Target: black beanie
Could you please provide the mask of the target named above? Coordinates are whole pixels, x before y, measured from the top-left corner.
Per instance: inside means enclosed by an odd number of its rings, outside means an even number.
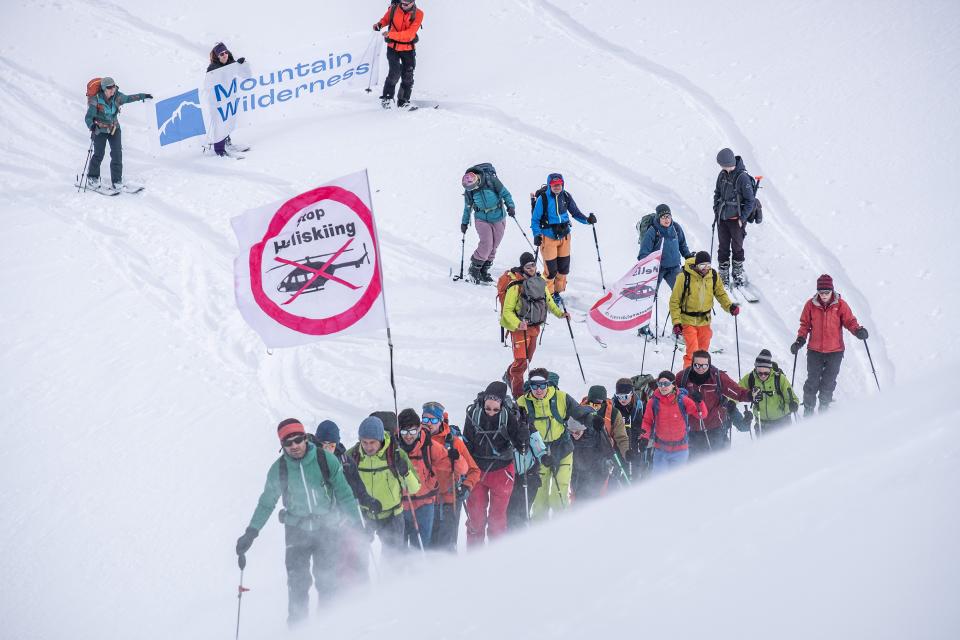
[[[505,397],[508,391],[507,385],[501,381],[490,382],[484,393],[485,396],[493,396],[498,398],[502,401]]]
[[[400,428],[418,426],[422,423],[419,416],[416,411],[411,408],[406,408],[399,413],[398,420],[398,424]]]
[[[521,268],[530,263],[535,263],[534,255],[529,252],[525,252],[520,255],[519,265]]]
[[[661,204],[656,207],[656,217],[658,218],[664,215],[672,215],[671,210],[669,206],[665,204]]]
[[[703,251],[698,251],[695,255],[694,261],[694,265],[705,263],[711,263],[712,261],[710,253]]]
[[[664,370],[657,376],[657,380],[664,379],[674,382],[675,380],[675,376],[672,372],[668,370]]]

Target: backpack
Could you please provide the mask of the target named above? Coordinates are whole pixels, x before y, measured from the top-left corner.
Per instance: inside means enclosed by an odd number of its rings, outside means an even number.
[[[101,90],[101,77],[95,77],[88,81],[86,88],[86,97],[91,98],[97,95]]]
[[[502,402],[497,427],[493,429],[482,429],[482,421],[485,392],[479,392],[474,403],[467,408],[467,414],[474,426],[475,433],[480,445],[485,441],[492,457],[504,460],[514,460],[512,441],[509,435],[508,428],[510,414],[514,414],[520,424],[520,416],[517,407],[509,396],[505,397]],[[500,435],[502,439],[512,443],[508,450],[500,451],[494,446],[493,440],[496,435]]]
[[[500,308],[502,309],[504,300],[508,287],[514,284],[521,282],[523,277],[512,269],[507,269],[498,279],[496,284],[497,298]]]
[[[686,389],[678,389],[678,396],[677,401],[679,409],[685,425],[685,432],[683,440],[677,442],[671,441],[661,441],[670,446],[688,443],[689,423],[689,419],[683,399],[688,395]],[[659,395],[654,395],[652,399],[653,424],[650,440],[655,442],[660,441],[656,434],[656,429],[659,411],[660,399]]]
[[[637,223],[636,228],[639,236],[638,243],[642,244],[646,232],[653,224],[656,214],[654,213],[650,213],[643,216]],[[659,235],[659,231],[655,229],[655,235]],[[654,246],[656,243],[656,237],[655,237]]]
[[[520,318],[531,325],[540,325],[544,323],[547,315],[546,283],[539,275],[525,278],[519,281],[520,293]]]
[[[321,472],[324,490],[328,498],[335,506],[336,502],[336,498],[330,482],[330,471],[325,451],[317,446],[317,452],[316,459]],[[288,493],[289,473],[286,462],[283,455],[281,455],[278,470],[281,488],[282,504],[286,509],[288,501]]]
[[[737,194],[737,199],[738,211],[742,206],[739,193],[735,186],[739,180],[741,175],[746,175],[749,179],[755,197],[760,187],[760,182],[764,177],[759,175],[756,179],[744,170],[733,177],[734,190]],[[752,212],[747,218],[747,223],[762,223],[763,215],[761,202],[755,198],[755,206]],[[724,172],[722,172],[718,175],[717,184],[718,188]]]
[[[703,317],[707,316],[711,313],[712,309],[704,312],[690,312],[685,309],[685,303],[686,299],[689,294],[690,284],[690,276],[683,273],[684,281],[679,302],[681,313],[693,317]],[[713,290],[715,290],[718,274],[716,270],[711,267],[711,271],[713,280]]]
[[[465,170],[465,173],[470,172],[480,176],[480,184],[476,190],[464,192],[465,203],[475,212],[478,210],[476,206],[473,194],[478,192],[482,189],[487,189],[498,195],[498,204],[494,209],[503,207],[504,202],[500,194],[503,189],[503,185],[497,176],[495,168],[491,163],[485,162],[470,167]]]
[[[780,411],[784,410],[786,407],[786,398],[781,387],[781,378],[784,374],[776,363],[773,363],[771,375],[773,376],[775,392],[780,398]],[[755,372],[751,371],[748,377],[748,388],[752,390],[755,386],[756,382]]]

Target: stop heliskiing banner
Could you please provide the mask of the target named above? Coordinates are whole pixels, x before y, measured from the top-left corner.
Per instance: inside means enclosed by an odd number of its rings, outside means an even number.
[[[591,335],[601,344],[605,344],[610,335],[628,331],[634,331],[649,323],[653,314],[660,269],[661,249],[648,255],[638,262],[608,290],[606,294],[592,306],[587,315],[586,322]]]
[[[231,220],[241,251],[235,261],[235,294],[239,311],[248,324],[259,334],[268,348],[297,346],[335,335],[376,331],[387,327],[379,247],[366,170],[331,181],[285,200],[250,210]]]

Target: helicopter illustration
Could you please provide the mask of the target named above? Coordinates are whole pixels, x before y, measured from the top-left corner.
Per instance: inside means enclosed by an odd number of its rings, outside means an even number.
[[[323,259],[325,258],[355,251],[351,248],[314,256],[308,256],[302,259],[293,261],[286,261],[281,265],[268,270],[273,271],[277,269],[288,268],[293,265],[303,265],[295,267],[278,283],[277,288],[279,292],[293,293],[297,295],[318,291],[322,291],[336,271],[352,266],[359,269],[362,264],[370,262],[368,250],[364,242],[362,250],[363,254],[354,260],[350,260],[324,265],[327,261]]]

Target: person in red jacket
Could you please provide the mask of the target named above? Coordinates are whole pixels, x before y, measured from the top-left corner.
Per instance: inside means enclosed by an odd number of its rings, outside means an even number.
[[[702,350],[693,352],[691,366],[676,373],[676,385],[678,389],[685,389],[689,394],[695,391],[700,394],[707,409],[707,415],[703,420],[690,420],[689,446],[691,458],[729,447],[730,442],[729,427],[732,417],[728,399],[737,402],[752,402],[751,391],[740,386],[723,371],[712,365],[710,352]]]
[[[698,420],[707,416],[707,410],[698,391],[677,390],[675,386],[675,375],[669,371],[662,371],[657,378],[657,389],[653,394],[645,409],[641,430],[641,438],[648,438],[654,447],[651,475],[656,475],[672,467],[686,464],[689,457],[688,436],[690,419]]]
[[[430,547],[455,552],[458,538],[461,507],[473,488],[481,477],[481,470],[469,452],[463,438],[451,431],[448,415],[443,405],[438,402],[428,402],[423,405],[421,422],[424,428],[429,430],[434,443],[443,447],[449,460],[436,466],[439,494],[435,514]]]
[[[397,108],[408,108],[414,82],[414,72],[416,64],[416,55],[415,46],[418,40],[417,33],[421,26],[424,16],[423,11],[417,8],[414,0],[393,0],[383,17],[372,26],[375,31],[382,31],[387,47],[387,56],[389,69],[380,98],[383,108],[390,108],[394,95],[396,84],[400,80],[400,88],[397,94]]]
[[[800,325],[797,338],[789,349],[794,356],[807,342],[807,378],[803,387],[804,418],[812,415],[819,395],[820,411],[826,411],[832,401],[844,352],[844,346],[842,329],[845,328],[862,341],[868,338],[867,329],[861,326],[848,305],[834,289],[833,281],[830,275],[824,274],[817,279],[817,294],[806,302],[800,316]]]

